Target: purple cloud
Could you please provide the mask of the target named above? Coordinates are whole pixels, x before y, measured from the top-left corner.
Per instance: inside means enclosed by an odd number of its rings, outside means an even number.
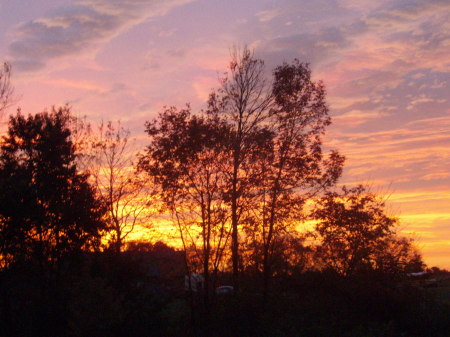
[[[73,6],[59,9],[46,17],[23,23],[15,31],[17,39],[9,45],[9,52],[17,69],[24,71],[38,70],[44,67],[47,61],[68,55],[72,55],[91,50],[98,46],[100,42],[108,41],[121,31],[152,16],[163,15],[173,7],[185,3],[191,0],[175,0],[162,2],[137,0],[124,1],[110,0],[85,0]]]

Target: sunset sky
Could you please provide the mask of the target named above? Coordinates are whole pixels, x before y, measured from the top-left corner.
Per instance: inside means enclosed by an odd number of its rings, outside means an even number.
[[[295,58],[310,63],[315,79],[322,79],[326,85],[333,124],[327,132],[326,148],[337,148],[347,159],[341,184],[369,183],[374,191],[390,194],[389,212],[400,217],[402,230],[415,238],[428,264],[450,269],[450,1],[380,0],[282,0],[278,1],[256,0],[121,0],[0,0],[0,59],[12,62],[16,102],[8,112],[13,112],[19,105],[24,113],[38,112],[53,105],[71,104],[74,113],[94,121],[120,119],[138,138],[143,137],[144,122],[152,118],[165,105],[183,105],[189,101],[194,109],[201,109],[211,88],[218,86],[218,77],[226,68],[233,45],[254,47],[256,56],[265,60],[268,69]]]

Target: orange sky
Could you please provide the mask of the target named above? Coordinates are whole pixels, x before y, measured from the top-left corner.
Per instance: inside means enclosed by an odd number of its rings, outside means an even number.
[[[2,58],[13,64],[17,102],[10,111],[20,106],[25,113],[40,111],[53,105],[71,104],[76,115],[87,115],[90,121],[121,119],[137,138],[144,138],[143,129],[144,121],[150,119],[165,105],[181,105],[190,101],[194,109],[201,109],[209,91],[217,85],[218,74],[225,70],[229,56],[229,48],[236,44],[247,44],[255,49],[256,55],[264,59],[269,69],[282,62],[297,58],[311,63],[315,79],[321,79],[326,83],[333,124],[327,135],[327,147],[338,149],[348,158],[341,184],[368,183],[377,191],[390,194],[389,210],[401,218],[403,231],[415,237],[428,264],[450,268],[450,60],[450,2],[446,0],[358,0],[277,1],[259,0],[169,0],[165,1],[133,0],[0,1],[0,49]]]

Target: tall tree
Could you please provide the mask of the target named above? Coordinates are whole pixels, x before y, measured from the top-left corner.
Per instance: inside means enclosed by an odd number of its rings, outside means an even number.
[[[223,86],[210,94],[208,112],[213,115],[219,115],[228,121],[232,137],[230,146],[231,154],[231,166],[229,180],[230,187],[229,200],[231,207],[232,240],[231,244],[233,277],[233,285],[238,291],[239,283],[239,224],[244,206],[243,197],[248,189],[246,184],[252,179],[242,167],[251,162],[251,154],[255,145],[254,140],[260,138],[254,136],[260,132],[263,125],[271,117],[271,107],[273,103],[273,97],[270,85],[266,80],[264,62],[254,57],[252,52],[248,48],[244,48],[241,53],[237,48],[233,52],[228,71],[221,82]]]
[[[2,261],[4,266],[12,262],[23,259],[35,259],[41,263],[56,262],[67,252],[98,247],[100,243],[101,233],[105,226],[102,217],[104,212],[101,204],[87,180],[89,176],[78,173],[75,161],[77,156],[76,147],[72,141],[70,127],[72,117],[68,108],[60,108],[49,113],[45,112],[25,117],[20,112],[10,117],[7,134],[3,137],[0,149],[0,207],[1,223],[0,236]]]
[[[162,200],[173,216],[178,228],[185,249],[193,248],[202,265],[202,270],[205,281],[204,302],[208,307],[210,284],[214,287],[218,269],[221,263],[225,248],[229,237],[228,214],[224,198],[226,179],[224,172],[228,144],[229,130],[226,124],[216,118],[212,117],[192,115],[188,106],[186,109],[178,110],[174,108],[168,108],[156,119],[146,124],[146,131],[151,138],[146,154],[140,159],[140,167],[151,175],[161,188]]]
[[[322,152],[322,137],[327,126],[331,123],[325,98],[325,90],[322,82],[312,82],[309,66],[296,60],[291,64],[286,63],[274,69],[273,98],[271,125],[267,127],[271,130],[270,145],[259,150],[260,156],[253,165],[259,166],[257,186],[252,188],[258,190],[258,195],[254,198],[256,203],[252,213],[253,220],[250,229],[258,234],[263,257],[262,265],[264,294],[267,295],[268,287],[271,274],[272,258],[276,252],[274,248],[281,249],[277,241],[283,241],[285,236],[296,231],[295,224],[302,220],[303,205],[314,196],[334,185],[341,174],[344,158],[338,152],[332,151],[327,159]]]
[[[97,194],[107,208],[106,218],[110,235],[111,246],[117,253],[121,251],[125,240],[137,225],[147,225],[150,217],[149,208],[153,198],[153,191],[136,170],[134,161],[136,157],[129,135],[129,131],[121,126],[120,122],[114,123],[110,121],[105,124],[101,124],[97,132],[91,136],[91,144],[89,152],[90,164],[88,165]]]
[[[234,52],[227,76],[223,79],[221,87],[210,95],[208,113],[222,118],[229,126],[231,131],[229,181],[229,200],[231,212],[232,236],[232,257],[234,286],[238,289],[239,261],[239,230],[243,227],[254,229],[257,222],[263,257],[264,282],[267,283],[270,275],[270,258],[272,247],[277,235],[284,236],[283,232],[292,221],[289,217],[293,214],[299,214],[303,203],[313,195],[332,186],[341,175],[344,158],[335,151],[327,158],[323,155],[321,137],[330,122],[325,98],[326,94],[323,83],[312,81],[308,66],[297,61],[291,64],[284,64],[274,69],[272,82],[267,82],[263,61],[256,59],[246,47],[241,53]]]

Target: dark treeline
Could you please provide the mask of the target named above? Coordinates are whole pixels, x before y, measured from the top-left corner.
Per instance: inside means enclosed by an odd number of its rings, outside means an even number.
[[[68,107],[26,116],[19,111],[9,118],[8,127],[0,143],[0,336],[447,336],[450,310],[448,298],[449,274],[436,268],[427,270],[413,241],[398,234],[398,220],[386,212],[385,199],[364,186],[337,188],[345,158],[336,150],[325,151],[322,139],[331,122],[324,83],[312,81],[309,65],[296,61],[275,67],[269,80],[263,62],[245,49],[233,53],[229,68],[222,78],[218,89],[212,91],[204,111],[193,112],[189,106],[165,108],[156,118],[146,123],[148,145],[136,156],[128,131],[118,123],[108,122],[95,129],[72,116]],[[139,226],[150,226],[157,218],[157,212],[172,220],[182,249],[175,249],[155,240],[135,242],[128,237]],[[0,74],[0,113],[11,99],[10,67],[6,64]],[[225,285],[232,291],[222,294],[217,288]]]

